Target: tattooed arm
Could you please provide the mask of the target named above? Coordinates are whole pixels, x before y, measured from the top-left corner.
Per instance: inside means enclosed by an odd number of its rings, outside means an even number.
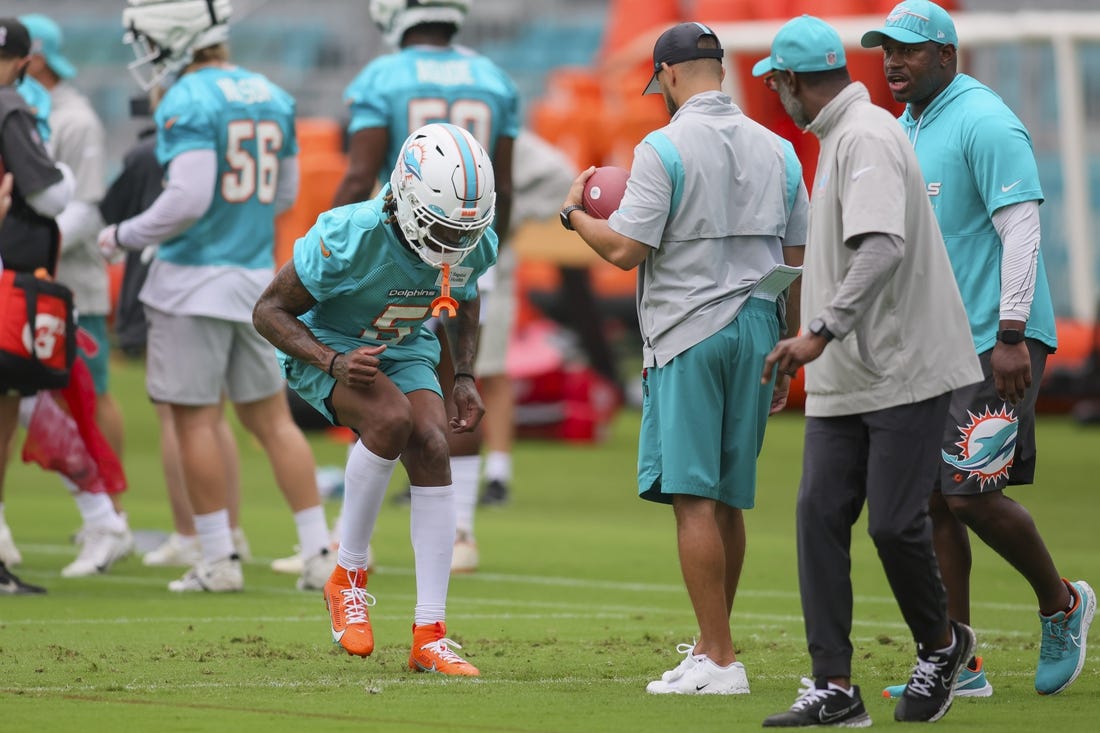
[[[457,323],[457,333],[456,342],[451,346],[456,376],[454,383],[453,399],[458,415],[449,421],[453,432],[468,432],[473,430],[482,419],[485,409],[473,376],[474,363],[477,351],[480,307],[480,296],[461,304],[456,315]]]
[[[288,261],[279,271],[260,297],[253,310],[253,324],[259,333],[277,348],[296,359],[327,372],[333,358],[338,352],[320,342],[305,324],[297,318],[315,306],[316,301],[299,279],[293,261]]]

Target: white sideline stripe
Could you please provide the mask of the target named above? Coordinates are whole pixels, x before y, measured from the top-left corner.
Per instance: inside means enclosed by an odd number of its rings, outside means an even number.
[[[462,598],[461,593],[455,595],[454,590],[469,582],[507,583],[576,588],[588,588],[625,592],[686,594],[681,584],[661,584],[569,578],[565,577],[487,573],[479,572],[452,579],[452,598]],[[125,583],[166,587],[167,581],[145,577],[122,575],[117,565],[113,572],[97,577],[97,582]],[[795,591],[757,589],[742,587],[737,590],[740,597],[798,600],[799,594]],[[1033,604],[1006,603],[971,601],[971,609],[1033,613],[1037,610]],[[70,545],[35,545],[21,545],[25,550],[50,554],[71,554],[75,549]],[[876,596],[858,595],[854,597],[856,604],[875,604],[896,605],[893,596]],[[380,566],[375,571],[375,574],[413,576],[413,569],[408,567]],[[20,576],[33,581],[52,583],[58,576],[20,570]],[[269,560],[259,558],[245,565],[246,577],[251,567],[260,566],[263,572],[270,572],[267,567]],[[264,592],[301,594],[289,584],[287,589],[269,588]],[[518,601],[503,599],[500,603],[516,605]],[[485,603],[494,603],[486,598]],[[135,557],[129,561],[140,561]],[[252,589],[246,583],[246,590]]]

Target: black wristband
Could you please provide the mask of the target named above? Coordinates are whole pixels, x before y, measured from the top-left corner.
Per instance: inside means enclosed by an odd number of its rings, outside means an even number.
[[[335,352],[331,360],[328,367],[327,372],[330,377],[333,377],[333,369],[337,358],[342,355],[340,352]]]
[[[476,378],[473,374],[466,372],[455,372],[454,376],[455,382],[461,377],[465,377],[470,379],[476,382]]]

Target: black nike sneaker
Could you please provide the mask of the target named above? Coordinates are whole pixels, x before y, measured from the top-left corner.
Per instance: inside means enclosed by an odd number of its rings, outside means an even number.
[[[42,594],[46,593],[46,589],[42,587],[33,585],[25,582],[9,570],[3,562],[0,562],[0,595],[21,595]]]
[[[852,686],[850,693],[842,690],[829,688],[827,680],[820,678],[816,682],[804,677],[801,683],[805,686],[799,690],[799,696],[789,710],[770,716],[763,721],[763,727],[799,727],[824,726],[861,728],[872,726],[872,721],[860,696],[859,686]]]
[[[955,648],[949,653],[937,653],[919,649],[917,663],[895,710],[895,720],[905,722],[933,722],[943,717],[952,704],[957,678],[976,648],[976,637],[971,628],[959,622],[951,621],[955,640]]]

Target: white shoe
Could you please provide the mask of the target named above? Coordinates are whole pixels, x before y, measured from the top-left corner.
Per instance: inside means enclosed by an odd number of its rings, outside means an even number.
[[[63,577],[84,577],[107,572],[115,562],[129,555],[133,550],[133,538],[128,529],[119,531],[96,526],[83,528],[82,535],[84,540],[77,558],[60,572]]]
[[[14,542],[12,534],[6,523],[0,522],[0,561],[9,568],[19,565],[22,561],[22,557],[20,552]]]
[[[282,558],[278,558],[272,561],[270,566],[272,570],[277,573],[291,575],[301,575],[303,570],[304,564],[302,556],[299,550],[299,546],[295,545],[295,554]]]
[[[323,590],[326,583],[336,567],[336,553],[326,548],[320,552],[302,563],[302,570],[296,585],[299,590]]]
[[[720,667],[705,655],[692,655],[690,651],[678,667],[663,674],[661,679],[650,682],[645,690],[651,694],[720,694],[725,695],[749,693],[749,685],[743,664],[739,662],[732,663],[726,667]]]
[[[479,554],[477,545],[471,536],[465,533],[460,533],[454,544],[453,549],[451,568],[451,573],[469,573],[477,570],[479,563]]]
[[[295,545],[296,554],[282,558],[277,558],[271,562],[270,567],[273,572],[290,575],[302,575],[304,564],[298,545]],[[367,555],[367,570],[369,574],[374,571],[374,558],[371,546],[368,546]],[[334,559],[339,546],[339,542],[334,542],[330,547]]]
[[[176,566],[189,567],[198,563],[201,558],[201,553],[197,536],[185,536],[173,531],[161,545],[145,554],[142,561],[144,566]]]
[[[244,533],[243,528],[237,527],[232,529],[232,540],[236,554],[242,563],[247,563],[251,562],[253,558],[248,540]]]
[[[233,592],[243,590],[243,575],[240,561],[235,554],[210,564],[201,561],[185,573],[183,577],[169,583],[168,590],[175,592]]]

